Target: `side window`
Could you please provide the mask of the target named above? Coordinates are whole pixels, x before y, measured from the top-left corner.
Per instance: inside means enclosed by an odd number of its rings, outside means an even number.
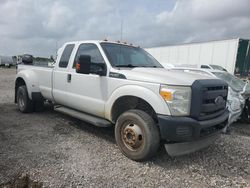
[[[68,65],[70,57],[74,47],[74,44],[68,44],[65,48],[61,56],[61,58],[59,63],[59,67],[66,68]]]
[[[208,69],[210,69],[209,66],[205,65],[201,65],[201,68]]]
[[[104,60],[98,48],[95,44],[81,44],[79,47],[75,57],[74,64],[73,63],[73,68],[75,68],[76,63],[78,60],[81,54],[82,55],[90,55],[91,57],[91,63],[104,63]]]

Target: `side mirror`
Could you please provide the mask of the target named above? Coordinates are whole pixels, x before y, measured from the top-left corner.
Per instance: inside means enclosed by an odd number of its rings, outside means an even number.
[[[91,57],[92,56],[86,55],[80,55],[80,56],[77,63],[76,64],[76,72],[79,73],[84,74],[88,74],[90,73]]]
[[[105,76],[106,74],[106,64],[104,63],[92,63],[91,60],[91,56],[87,55],[81,55],[79,58],[77,63],[76,64],[76,71],[77,73],[86,74],[96,74],[101,76]]]
[[[90,73],[99,75],[100,76],[105,76],[106,74],[106,64],[104,63],[91,63],[90,69]]]

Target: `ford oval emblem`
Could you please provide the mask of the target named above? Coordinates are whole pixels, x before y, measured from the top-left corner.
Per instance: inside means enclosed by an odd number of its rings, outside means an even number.
[[[215,101],[214,101],[216,105],[220,105],[224,104],[224,100],[222,96],[217,96],[219,97],[215,98]]]

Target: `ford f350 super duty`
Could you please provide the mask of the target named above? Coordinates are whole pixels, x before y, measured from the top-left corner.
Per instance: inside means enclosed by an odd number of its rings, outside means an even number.
[[[168,153],[173,156],[190,153],[210,145],[216,139],[227,122],[228,112],[226,105],[228,86],[224,81],[207,76],[168,70],[164,69],[155,59],[141,48],[117,42],[99,41],[79,41],[65,43],[58,51],[57,58],[54,67],[40,67],[31,65],[27,57],[23,59],[24,64],[18,65],[15,86],[15,101],[18,105],[19,110],[24,113],[32,112],[42,107],[45,100],[53,103],[56,110],[95,125],[103,127],[114,126],[117,145],[123,154],[131,159],[139,161],[147,159],[155,154],[159,147],[160,143],[164,143]]]

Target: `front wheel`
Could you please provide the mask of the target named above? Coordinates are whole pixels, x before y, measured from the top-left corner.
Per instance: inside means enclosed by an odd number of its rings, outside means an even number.
[[[145,160],[153,156],[157,151],[159,147],[160,143],[160,137],[159,130],[151,116],[145,112],[140,110],[130,110],[123,113],[118,119],[116,123],[115,130],[115,136],[117,144],[122,153],[129,158],[133,160],[140,161]]]
[[[32,112],[33,110],[33,103],[31,99],[29,98],[28,93],[26,86],[22,85],[23,86],[18,87],[17,92],[17,102],[19,110],[24,113]]]

